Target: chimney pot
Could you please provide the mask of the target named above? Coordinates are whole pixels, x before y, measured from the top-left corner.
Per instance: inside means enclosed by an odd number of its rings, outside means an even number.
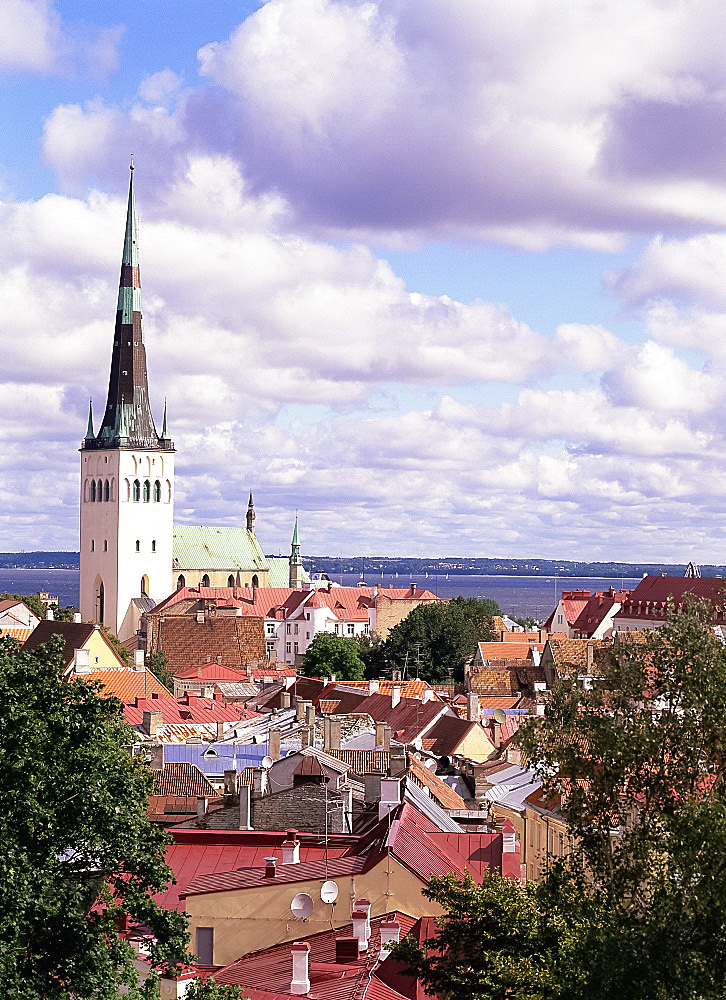
[[[357,908],[352,915],[353,934],[357,938],[358,942],[359,952],[365,952],[368,948],[367,923],[367,912]]]
[[[73,622],[79,624],[80,624],[82,620],[80,612],[75,612],[73,616]]]
[[[391,702],[391,707],[393,708],[397,706],[400,702],[401,698],[401,689],[400,685],[395,685],[392,687]]]
[[[46,611],[46,620],[53,621],[54,619],[54,612],[49,607]]]
[[[394,920],[389,921],[383,921],[380,926],[380,936],[381,956],[383,957],[387,954],[388,950],[385,946],[389,944],[398,943],[400,939],[400,925]]]
[[[310,947],[309,943],[296,941],[291,945],[292,965],[292,975],[290,993],[294,995],[298,995],[307,994],[310,990],[309,967],[309,957]]]
[[[265,857],[265,878],[274,878],[276,875],[276,866],[277,858],[274,856],[270,857]]]

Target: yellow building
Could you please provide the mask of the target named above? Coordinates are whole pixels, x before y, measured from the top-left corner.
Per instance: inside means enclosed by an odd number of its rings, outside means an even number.
[[[28,651],[35,649],[56,636],[61,636],[65,643],[63,653],[66,673],[70,673],[74,666],[93,669],[126,668],[126,663],[98,624],[76,621],[72,622],[45,620],[39,623],[22,646],[23,650]]]

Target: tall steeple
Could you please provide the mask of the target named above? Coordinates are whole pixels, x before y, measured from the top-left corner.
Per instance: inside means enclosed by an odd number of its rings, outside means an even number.
[[[247,512],[246,517],[246,528],[249,533],[254,534],[255,530],[255,520],[256,516],[254,508],[253,497],[252,492],[250,492]]]
[[[134,166],[132,162],[116,318],[107,403],[99,433],[95,439],[84,443],[84,448],[97,449],[117,448],[173,450],[173,444],[164,434],[161,439],[156,431],[149,401],[145,347],[143,330],[138,238],[133,181]]]
[[[298,518],[296,513],[294,530],[291,545],[291,554],[289,560],[289,585],[291,588],[298,589],[302,586],[303,570],[300,554],[300,548],[298,530]]]

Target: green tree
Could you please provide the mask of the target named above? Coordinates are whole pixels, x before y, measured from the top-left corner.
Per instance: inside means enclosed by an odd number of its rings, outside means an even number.
[[[184,1000],[244,1000],[244,992],[241,987],[218,984],[213,977],[209,977],[205,982],[194,980],[187,986],[184,995]]]
[[[58,621],[73,621],[76,610],[73,606],[64,606],[60,607],[56,604],[49,605],[49,610],[53,610],[54,619]]]
[[[422,894],[441,906],[446,914],[438,920],[435,934],[421,943],[410,935],[392,949],[392,956],[406,965],[409,974],[420,979],[426,991],[444,1000],[547,1000],[587,997],[589,950],[598,939],[606,913],[596,894],[584,892],[581,886],[565,878],[554,878],[548,883],[523,886],[490,871],[479,886],[468,874],[462,881],[451,875],[432,878]]]
[[[174,686],[173,674],[168,666],[168,658],[162,650],[158,650],[148,655],[147,660],[148,669],[156,676],[167,689],[173,692]]]
[[[456,680],[462,680],[464,663],[475,652],[478,641],[495,640],[492,618],[501,612],[497,602],[458,597],[447,603],[422,604],[392,629],[386,644],[386,657],[390,667],[407,668],[409,677],[417,675],[430,682],[445,681],[450,674]]]
[[[665,997],[722,998],[726,990],[726,950],[723,946],[723,928],[726,924],[726,650],[709,627],[711,608],[695,602],[641,642],[625,641],[601,653],[593,668],[591,683],[583,684],[574,667],[554,685],[544,718],[526,728],[521,739],[523,750],[542,777],[547,793],[559,798],[575,839],[572,874],[603,892],[612,927],[590,959],[601,996],[660,1000]]]
[[[101,628],[106,638],[123,661],[127,666],[131,665],[131,654],[128,648],[118,639],[116,635],[109,630],[105,625],[100,625]]]
[[[101,697],[96,685],[63,680],[63,640],[59,637],[28,653],[9,639],[0,639],[0,881],[3,905],[0,909],[0,979],[3,997],[20,1000],[117,999],[120,983],[137,987],[132,951],[117,933],[118,921],[125,916],[150,928],[156,940],[151,949],[152,966],[175,966],[186,958],[186,917],[156,905],[149,893],[163,890],[172,874],[163,861],[168,836],[145,818],[152,777],[146,762],[130,756],[123,748],[131,739],[119,700]]]
[[[363,634],[356,638],[358,653],[364,664],[365,674],[365,679],[375,679],[384,675],[386,670],[386,644],[378,635]]]
[[[12,593],[4,592],[0,594],[0,600],[15,600],[23,602],[39,619],[44,619],[46,614],[46,608],[38,594],[27,595],[23,595]]]
[[[321,632],[316,635],[308,647],[303,659],[302,674],[312,677],[321,677],[335,674],[338,680],[363,680],[365,675],[365,665],[358,652],[358,646],[355,639],[342,637],[331,633]]]

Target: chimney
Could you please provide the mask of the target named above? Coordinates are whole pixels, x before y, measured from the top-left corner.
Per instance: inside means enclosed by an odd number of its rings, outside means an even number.
[[[280,760],[280,747],[281,735],[279,729],[269,729],[268,746],[269,756],[276,760]]]
[[[203,796],[197,796],[197,818],[199,821],[204,820],[207,814],[209,802],[208,798]]]
[[[277,860],[275,856],[265,857],[265,878],[274,878],[276,875],[276,866]]]
[[[391,777],[399,777],[406,773],[407,767],[406,750],[401,744],[390,745],[389,772]]]
[[[237,794],[237,772],[233,769],[226,769],[223,774],[223,792],[226,797],[236,798]]]
[[[150,759],[149,764],[152,769],[163,769],[164,765],[164,743],[157,743],[145,748],[150,755]]]
[[[586,647],[586,665],[588,673],[591,673],[593,669],[595,648],[592,643],[588,643]]]
[[[376,747],[382,747],[385,749],[390,748],[390,728],[384,722],[377,722],[375,725],[375,743]],[[388,748],[385,747],[386,731],[388,728],[389,746]]]
[[[343,964],[351,962],[355,962],[359,960],[359,946],[358,937],[354,936],[343,936],[336,938],[336,964]]]
[[[383,777],[381,780],[381,796],[379,804],[379,820],[383,819],[390,812],[401,803],[401,784],[399,778],[391,777]]]
[[[134,669],[140,671],[144,669],[145,665],[145,657],[144,650],[140,649],[134,650]]]
[[[54,612],[49,607],[46,611],[46,617],[45,615],[46,620],[53,621],[54,619]]]
[[[198,611],[196,614],[196,620],[197,624],[204,624],[205,617],[204,615],[204,611]]]
[[[218,665],[222,665],[222,658],[221,654],[218,654],[216,657],[216,664]]]
[[[305,720],[307,726],[312,728],[315,724],[315,707],[310,702],[306,703]]]
[[[283,682],[285,690],[288,691],[293,687],[296,681],[296,675],[291,675],[283,677]]]
[[[353,935],[358,939],[358,944],[359,952],[364,952],[368,950],[367,925],[367,914],[365,910],[355,909],[352,915]]]
[[[291,829],[287,831],[287,839],[281,844],[282,852],[282,864],[298,864],[300,861],[299,851],[300,853],[300,844],[297,838],[297,830]]]
[[[467,695],[467,721],[478,721],[480,716],[480,702],[478,692],[470,691]]]
[[[370,901],[366,898],[361,898],[356,903],[356,908],[359,912],[363,912],[366,917],[366,940],[368,941],[371,936],[371,925],[370,921],[371,905]]]
[[[329,723],[329,749],[339,751],[341,748],[341,720],[338,718],[330,718],[327,720]]]
[[[73,616],[73,622],[79,625],[82,621],[80,612],[75,612]]]
[[[508,819],[504,821],[502,828],[502,854],[512,854],[516,852],[516,843],[515,830],[511,821]]]
[[[391,700],[391,706],[392,708],[396,707],[399,703],[401,699],[401,689],[400,685],[395,685],[392,687]]]
[[[304,722],[305,718],[305,712],[307,703],[306,700],[296,697],[295,703],[296,713],[296,721],[300,722]]]
[[[336,674],[332,673],[330,677],[331,683],[336,683]]]
[[[431,688],[427,687],[422,690],[422,703],[426,704],[434,699],[434,692]]]
[[[301,733],[301,747],[306,748],[315,745],[315,732],[314,727],[304,727]]]
[[[155,736],[159,727],[162,723],[162,715],[161,711],[152,711],[144,710],[142,718],[142,727],[148,734],[151,737]]]
[[[385,945],[399,943],[400,937],[400,925],[394,920],[386,920],[381,923],[380,928],[380,935],[381,957],[385,957],[389,950]]]
[[[369,695],[371,695],[379,692],[380,686],[380,681],[377,679],[372,679],[368,681],[368,691]]]
[[[238,829],[242,830],[248,830],[252,829],[251,820],[251,787],[247,784],[239,784],[239,808],[240,812]]]
[[[309,957],[310,947],[309,943],[297,941],[291,945],[292,963],[292,977],[290,989],[290,993],[294,995],[307,994],[310,990],[309,967]]]
[[[197,668],[197,678],[201,678],[202,676],[202,666],[200,663]]]
[[[224,726],[224,722],[218,721],[216,724],[216,736],[217,740],[221,740],[223,738]]]
[[[281,691],[281,709],[289,709],[291,706],[291,696],[289,691]]]
[[[364,796],[366,804],[375,804],[381,801],[381,783],[382,775],[374,773],[367,773],[363,775],[365,794]]]

